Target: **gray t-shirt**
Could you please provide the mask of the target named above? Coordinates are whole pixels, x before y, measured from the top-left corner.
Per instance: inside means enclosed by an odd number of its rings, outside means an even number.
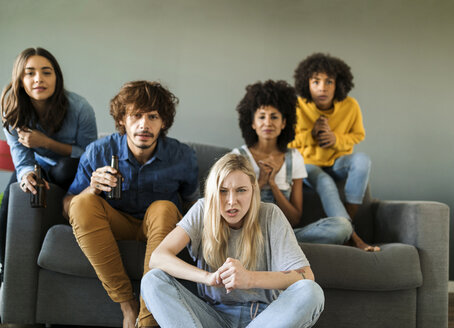
[[[298,244],[293,231],[288,221],[282,212],[276,205],[269,203],[261,203],[259,215],[259,220],[264,238],[264,250],[258,260],[256,271],[284,271],[296,269],[310,265]],[[212,303],[216,302],[226,304],[252,302],[262,302],[268,304],[277,298],[279,294],[279,290],[256,289],[244,290],[237,289],[227,294],[225,288],[210,287],[203,284],[198,284],[198,292],[201,297]],[[203,220],[204,210],[204,200],[200,199],[189,211],[178,224],[190,236],[190,242],[188,246],[189,253],[197,263],[197,267],[210,272],[215,272],[218,268],[210,268],[203,258],[202,243]],[[241,229],[230,229],[230,235],[227,256],[235,259],[236,249],[241,233]]]

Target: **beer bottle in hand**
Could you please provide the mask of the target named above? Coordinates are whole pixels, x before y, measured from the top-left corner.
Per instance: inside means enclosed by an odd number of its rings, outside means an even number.
[[[117,172],[114,176],[117,178],[116,187],[111,187],[111,191],[107,192],[107,198],[110,199],[117,200],[121,199],[122,185],[122,177],[120,172],[119,171],[119,167],[118,158],[115,154],[114,156],[113,154],[111,162],[111,167],[112,167],[117,170]]]
[[[47,204],[46,203],[46,188],[45,183],[42,177],[42,172],[41,167],[37,164],[35,164],[34,169],[34,176],[36,183],[34,187],[36,191],[36,194],[30,193],[30,203],[32,208],[45,208]]]

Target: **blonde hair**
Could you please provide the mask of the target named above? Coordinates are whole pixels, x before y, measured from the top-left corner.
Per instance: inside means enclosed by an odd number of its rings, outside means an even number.
[[[260,199],[260,191],[254,171],[249,161],[244,156],[235,154],[226,154],[213,165],[207,178],[205,189],[205,200],[204,223],[202,240],[203,250],[203,256],[208,265],[216,269],[220,267],[226,260],[228,251],[229,227],[226,221],[222,218],[220,210],[220,189],[225,178],[234,171],[240,171],[246,174],[250,179],[252,185],[253,193],[249,209],[243,219],[243,226],[235,258],[241,261],[245,268],[252,271],[256,268],[258,256],[261,254],[263,246],[263,237],[259,221]]]

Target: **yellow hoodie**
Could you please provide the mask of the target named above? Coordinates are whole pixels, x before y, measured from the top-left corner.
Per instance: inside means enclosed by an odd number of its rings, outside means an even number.
[[[352,97],[348,97],[342,101],[334,101],[334,109],[330,111],[322,111],[317,108],[314,102],[306,103],[306,99],[299,97],[296,110],[297,114],[297,122],[295,130],[295,139],[287,146],[290,148],[297,148],[303,156],[305,163],[321,166],[332,166],[337,158],[353,152],[353,146],[363,140],[365,135],[360,108],[356,100]],[[328,148],[321,148],[313,138],[311,132],[315,122],[321,115],[327,116],[329,125],[336,137],[336,143],[332,146]]]

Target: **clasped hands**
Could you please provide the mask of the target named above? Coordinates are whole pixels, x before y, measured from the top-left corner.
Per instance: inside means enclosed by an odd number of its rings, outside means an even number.
[[[329,126],[327,116],[321,115],[315,122],[314,126],[311,132],[313,138],[317,141],[318,145],[322,148],[328,148],[332,146],[336,143],[336,137]]]
[[[281,167],[283,163],[282,159],[275,158],[275,157],[271,155],[265,159],[257,161],[260,170],[259,174],[258,183],[260,188],[267,184],[271,186],[275,183],[275,177]]]
[[[250,281],[251,283],[251,271],[245,269],[241,262],[239,260],[231,258],[227,258],[223,265],[216,271],[208,275],[207,285],[215,287],[224,287],[228,293],[235,289],[251,289]]]

